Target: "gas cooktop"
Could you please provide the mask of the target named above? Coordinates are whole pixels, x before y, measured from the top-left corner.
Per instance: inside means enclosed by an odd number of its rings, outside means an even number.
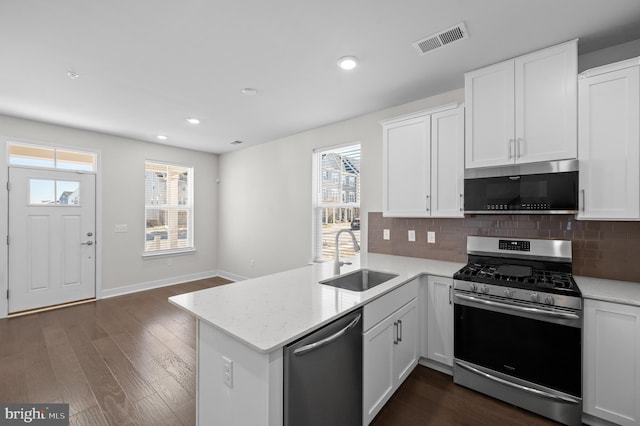
[[[581,305],[581,293],[572,276],[571,253],[571,242],[558,240],[540,240],[508,239],[489,237],[468,237],[467,251],[469,263],[454,274],[454,288],[488,297],[494,297],[529,303],[549,305],[580,309]]]
[[[570,273],[535,269],[529,266],[515,265],[506,263],[497,265],[491,264],[469,263],[453,275],[454,279],[494,285],[541,291],[552,293],[570,295],[579,297],[581,294]]]

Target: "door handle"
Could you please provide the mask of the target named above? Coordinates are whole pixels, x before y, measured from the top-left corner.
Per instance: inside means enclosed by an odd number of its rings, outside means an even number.
[[[88,241],[84,243],[81,243],[81,245],[86,245],[90,246],[93,245],[93,241]]]

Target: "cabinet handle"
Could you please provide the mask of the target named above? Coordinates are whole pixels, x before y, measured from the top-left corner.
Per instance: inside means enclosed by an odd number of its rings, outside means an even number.
[[[398,320],[398,330],[399,328],[398,337],[398,342],[401,342],[402,340],[402,321],[400,320]]]
[[[459,211],[463,212],[463,195],[461,192],[459,195]]]
[[[428,195],[426,195],[426,199],[427,203],[426,211],[430,211],[431,203],[430,196]]]
[[[580,191],[582,200],[581,207],[581,211],[585,211],[586,200],[585,197],[585,189],[581,189]]]
[[[452,302],[452,287],[453,286],[449,285],[449,303],[451,306]]]
[[[393,323],[394,327],[394,344],[397,345],[399,341],[398,338],[398,323],[396,322]]]
[[[513,138],[508,140],[507,149],[507,159],[509,159],[509,161],[512,157],[512,145],[514,142]]]
[[[524,140],[523,138],[518,138],[517,141],[516,148],[515,146],[516,152],[516,157],[519,158],[521,157],[521,152],[524,150],[522,149]]]

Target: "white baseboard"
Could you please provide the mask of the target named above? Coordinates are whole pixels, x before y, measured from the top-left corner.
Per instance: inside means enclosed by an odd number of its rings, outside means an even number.
[[[250,278],[239,275],[224,271],[217,270],[217,275],[223,278],[225,278],[235,282],[240,281],[248,280]]]
[[[102,291],[98,298],[108,298],[162,287],[172,285],[179,284],[191,281],[219,276],[224,278],[231,279],[224,275],[218,271],[206,271],[208,272],[203,272],[164,279],[141,283],[120,287],[113,289],[102,290]]]

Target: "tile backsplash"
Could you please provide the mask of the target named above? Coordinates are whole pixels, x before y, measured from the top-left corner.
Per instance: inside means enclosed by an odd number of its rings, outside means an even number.
[[[640,283],[640,222],[594,221],[577,221],[573,215],[469,215],[459,219],[427,218],[384,218],[380,212],[371,212],[368,216],[368,252],[442,260],[466,263],[466,237],[472,235],[522,238],[561,239],[572,241],[574,275],[595,277],[636,282]],[[427,231],[435,231],[435,243],[427,243]],[[408,230],[415,230],[416,242],[408,242]],[[390,229],[390,240],[383,240],[383,229]]]

